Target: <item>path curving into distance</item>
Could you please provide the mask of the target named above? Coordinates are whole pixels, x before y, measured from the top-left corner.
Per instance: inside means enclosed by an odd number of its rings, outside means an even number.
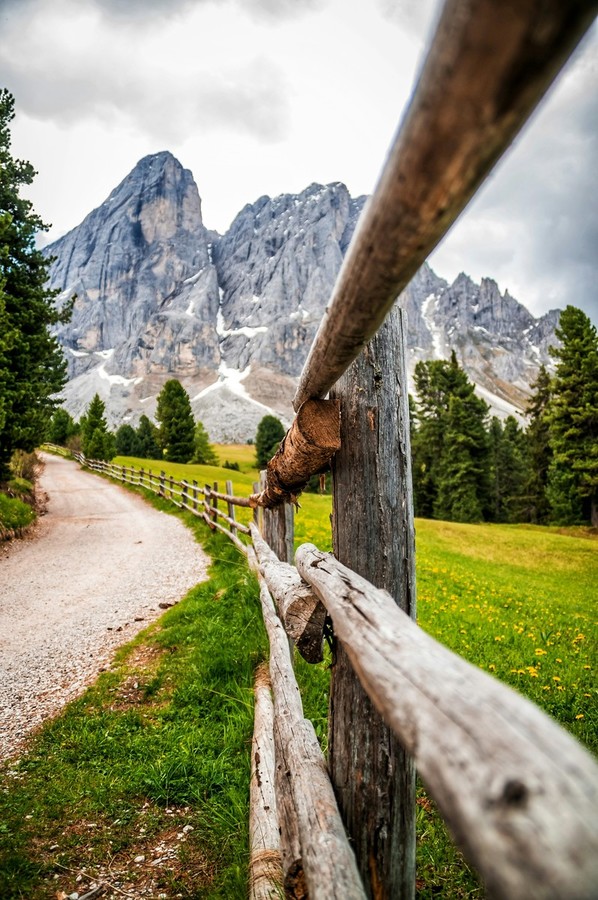
[[[16,752],[31,732],[84,689],[110,661],[115,650],[163,613],[160,603],[174,604],[206,576],[209,560],[190,532],[178,519],[154,509],[139,496],[110,481],[80,469],[76,462],[41,453],[45,467],[39,485],[48,496],[47,514],[41,518],[31,537],[0,548],[0,760]]]

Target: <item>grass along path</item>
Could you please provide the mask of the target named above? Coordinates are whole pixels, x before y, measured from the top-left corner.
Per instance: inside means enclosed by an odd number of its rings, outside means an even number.
[[[0,897],[38,899],[83,891],[99,877],[116,886],[106,897],[141,896],[240,898],[246,897],[247,817],[253,669],[267,651],[255,582],[234,546],[186,512],[176,512],[193,528],[212,556],[211,578],[121,652],[114,667],[80,700],[41,733],[29,754],[4,772],[0,806]],[[552,530],[517,526],[472,526],[417,520],[419,620],[424,628],[455,650],[529,696],[593,749],[597,746],[595,660],[592,649],[596,647],[595,588],[598,565],[598,540]],[[481,898],[484,891],[451,843],[430,799],[420,786],[418,794],[418,898]],[[306,712],[325,746],[329,663],[311,667],[299,660],[297,666]],[[330,547],[330,497],[305,494],[296,518],[296,543],[311,540],[324,550]],[[232,479],[236,493],[248,494],[256,472],[236,472],[215,467],[178,467],[157,463],[175,476],[204,483]],[[172,510],[168,502],[152,497],[154,505]]]
[[[244,897],[246,892],[249,747],[253,723],[252,674],[266,647],[255,582],[234,546],[186,513],[179,513],[200,537],[212,559],[209,581],[198,587],[154,625],[120,651],[110,671],[41,732],[26,755],[2,771],[3,790],[0,796],[0,897],[35,900],[84,892],[101,880],[109,885],[104,897]],[[169,507],[164,501],[154,500],[155,505]]]

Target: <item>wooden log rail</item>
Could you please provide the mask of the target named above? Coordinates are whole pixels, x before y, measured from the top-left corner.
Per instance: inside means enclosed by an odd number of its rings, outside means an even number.
[[[293,671],[288,640],[264,580],[260,578],[260,601],[270,644],[270,677],[273,689],[275,718],[274,731],[277,777],[277,804],[285,809],[280,818],[283,866],[287,896],[296,897],[309,896],[310,900],[359,900],[366,897],[338,809],[324,759],[312,723],[305,719],[299,690]]]
[[[323,602],[360,681],[384,719],[414,758],[419,772],[459,844],[483,878],[490,896],[507,900],[527,900],[531,897],[588,900],[597,896],[598,876],[598,767],[589,752],[532,703],[436,642],[399,609],[393,598],[312,545],[304,543],[296,552],[298,572]]]
[[[271,694],[271,685],[267,667],[263,665],[258,668],[255,678],[254,730],[251,757],[249,840],[250,844],[249,879],[249,895],[252,900],[272,900],[283,896],[283,874],[275,784],[274,712]]]
[[[420,774],[456,840],[483,879],[489,896],[503,900],[594,900],[598,881],[598,765],[582,746],[535,705],[436,642],[401,611],[392,597],[309,543],[301,546],[296,553],[297,570],[277,559],[252,523],[250,528],[253,547],[245,545],[203,511],[199,514],[240,547],[259,576],[262,608],[271,645],[270,674],[275,693],[274,733],[279,824],[285,834],[281,850],[287,890],[301,896],[303,879],[311,882],[310,897],[363,897],[358,878],[335,895],[318,886],[332,861],[322,862],[328,839],[313,843],[312,796],[304,779],[321,789],[322,761],[317,762],[316,738],[305,730],[301,703],[290,660],[287,633],[297,634],[297,621],[307,621],[315,596],[327,612],[363,686],[386,722],[414,758]],[[80,461],[97,471],[122,479],[122,467],[78,457]],[[268,585],[276,596],[281,616],[287,620],[286,630],[276,613]],[[293,739],[284,734],[290,721]],[[315,754],[310,764],[305,763],[305,755]]]

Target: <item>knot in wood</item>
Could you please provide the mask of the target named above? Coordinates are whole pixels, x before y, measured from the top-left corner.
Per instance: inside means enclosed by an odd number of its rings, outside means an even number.
[[[514,807],[519,807],[524,806],[528,798],[529,794],[527,786],[521,781],[517,779],[510,779],[505,783],[502,794],[502,799],[505,804]]]

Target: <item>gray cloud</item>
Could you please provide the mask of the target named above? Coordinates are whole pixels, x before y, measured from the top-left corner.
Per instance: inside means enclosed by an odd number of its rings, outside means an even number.
[[[377,0],[383,16],[417,38],[422,39],[428,36],[439,15],[443,0],[399,0]]]
[[[432,262],[442,275],[442,264],[454,270],[463,259],[462,269],[473,261],[479,273],[494,277],[534,311],[571,304],[581,307],[598,321],[598,135],[598,68],[595,63],[598,47],[598,32],[594,30],[510,151],[433,257]]]
[[[11,90],[16,98],[18,111],[36,119],[68,126],[87,120],[98,120],[108,126],[117,125],[140,131],[163,142],[183,140],[196,130],[220,130],[249,135],[260,141],[273,142],[282,140],[287,130],[290,119],[284,73],[274,64],[259,57],[246,64],[222,66],[217,72],[168,72],[161,67],[159,59],[137,59],[123,36],[90,44],[80,45],[80,22],[71,35],[65,23],[59,49],[51,41],[46,43],[15,19],[0,35],[0,82]]]

